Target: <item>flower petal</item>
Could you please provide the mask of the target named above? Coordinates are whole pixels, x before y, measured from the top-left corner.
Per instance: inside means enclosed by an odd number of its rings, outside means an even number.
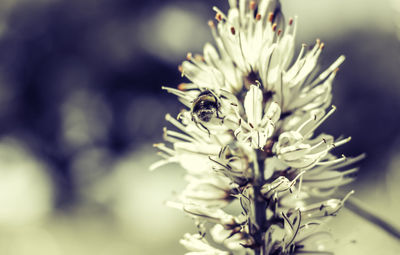
[[[260,88],[254,85],[251,85],[249,91],[248,91],[244,100],[244,106],[246,114],[248,119],[248,123],[252,125],[253,127],[257,127],[261,120],[262,116],[262,103],[263,97],[262,92]]]

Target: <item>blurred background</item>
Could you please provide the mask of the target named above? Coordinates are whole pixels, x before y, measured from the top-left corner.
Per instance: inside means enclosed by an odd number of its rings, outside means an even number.
[[[184,250],[177,241],[186,232],[195,231],[192,221],[179,212],[164,206],[164,201],[172,198],[184,187],[183,172],[177,165],[170,165],[153,172],[148,171],[149,165],[158,159],[151,144],[161,141],[165,113],[177,114],[182,107],[174,97],[160,90],[160,86],[175,86],[183,81],[177,68],[188,52],[200,53],[205,42],[213,41],[206,22],[214,17],[213,4],[227,11],[227,0],[168,0],[162,1],[104,0],[0,0],[0,253],[10,255],[41,254],[45,255],[84,254],[150,254],[183,254]],[[326,47],[320,59],[322,67],[326,67],[343,53],[347,57],[334,83],[334,103],[339,109],[321,129],[336,136],[351,135],[354,140],[336,152],[352,156],[365,152],[368,158],[363,161],[357,181],[343,190],[355,189],[357,198],[399,226],[400,192],[400,0],[282,0],[284,13],[288,16],[298,15],[297,50],[302,42],[312,45],[317,37],[326,43]],[[331,227],[338,240],[337,254],[382,254],[400,254],[400,242],[346,209]]]

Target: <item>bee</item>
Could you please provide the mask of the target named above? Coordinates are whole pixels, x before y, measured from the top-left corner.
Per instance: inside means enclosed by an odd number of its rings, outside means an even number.
[[[204,123],[208,123],[215,119],[219,119],[223,122],[224,117],[220,117],[221,111],[221,104],[219,100],[217,95],[213,92],[209,90],[204,90],[206,91],[201,92],[198,96],[192,103],[191,111],[192,121],[204,128],[210,134],[209,130],[205,127]]]

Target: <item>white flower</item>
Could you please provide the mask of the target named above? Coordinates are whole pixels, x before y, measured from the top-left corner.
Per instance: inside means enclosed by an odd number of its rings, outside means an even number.
[[[168,201],[166,205],[170,207],[178,209],[183,211],[193,218],[210,222],[226,225],[232,226],[237,224],[237,218],[229,214],[218,208],[210,208],[203,205],[193,204],[186,204],[175,202]]]
[[[267,157],[264,161],[264,177],[265,179],[269,179],[275,174],[278,172],[281,172],[286,170],[289,168],[288,165],[281,161],[276,155],[272,155],[271,157]]]
[[[181,238],[180,243],[186,248],[193,252],[186,253],[186,255],[230,255],[230,253],[226,251],[223,251],[215,248],[208,244],[206,240],[201,235],[197,234],[192,235],[188,233],[186,233],[182,239]]]
[[[249,168],[249,164],[253,159],[250,152],[245,150],[245,147],[239,147],[235,150],[231,150],[228,146],[224,146],[226,147],[222,148],[218,156],[219,157],[214,157],[210,156],[210,160],[214,161],[214,170],[230,178],[231,181],[238,184],[241,186],[247,182],[252,176],[251,169]]]
[[[208,207],[222,208],[226,206],[234,199],[235,189],[237,189],[237,185],[233,183],[229,178],[221,175],[217,173],[212,173],[209,175],[200,177],[196,177],[192,175],[187,175],[186,178],[188,184],[181,194],[180,199],[184,204],[195,204],[202,205]]]
[[[338,199],[330,199],[322,202],[309,205],[299,208],[303,220],[310,219],[317,219],[328,216],[335,216],[338,212],[344,205],[344,203],[354,192],[355,191],[350,191],[342,200]]]
[[[288,131],[280,134],[278,142],[276,146],[276,152],[279,158],[289,166],[294,168],[309,169],[316,165],[330,150],[350,141],[350,138],[340,140],[336,142],[333,141],[333,136],[322,134],[312,140],[310,137],[313,132],[324,120],[334,112],[336,108],[334,107],[327,114],[318,117],[317,114],[311,114],[295,131]]]
[[[244,100],[244,107],[247,118],[247,121],[245,121],[239,116],[240,123],[239,128],[235,130],[235,135],[239,141],[243,142],[248,143],[254,148],[258,149],[264,147],[267,141],[272,135],[274,131],[274,123],[279,119],[280,113],[280,108],[277,104],[273,102],[265,106],[264,113],[262,108],[263,104],[263,97],[261,89],[255,85],[251,85],[249,91],[248,91]]]
[[[316,220],[304,222],[301,210],[296,210],[290,215],[283,213],[281,214],[284,224],[284,229],[275,226],[268,231],[266,235],[266,240],[267,254],[279,254],[283,255],[306,254],[334,254],[329,251],[332,241],[332,235],[328,232],[323,230],[324,223]]]
[[[170,93],[175,94],[186,107],[176,119],[167,114],[166,119],[180,131],[164,128],[164,139],[173,145],[156,144],[163,159],[151,165],[152,170],[168,163],[178,163],[187,171],[186,180],[188,184],[178,198],[180,202],[167,202],[168,206],[181,210],[194,219],[201,234],[209,229],[215,242],[224,244],[232,253],[212,248],[205,239],[209,236],[186,234],[181,243],[190,250],[189,255],[247,254],[251,248],[257,253],[287,255],[307,253],[317,253],[330,254],[320,241],[330,236],[319,228],[323,219],[336,214],[351,193],[341,200],[331,199],[307,206],[308,199],[332,194],[339,186],[349,183],[358,169],[350,166],[363,158],[363,154],[355,158],[333,155],[331,150],[348,142],[351,138],[337,139],[328,134],[314,135],[315,130],[335,111],[335,107],[327,111],[332,99],[332,83],[345,56],[341,56],[322,73],[316,73],[317,62],[324,45],[319,39],[309,51],[304,44],[296,60],[292,61],[297,19],[291,19],[284,25],[279,0],[229,0],[230,9],[226,15],[215,7],[217,23],[209,22],[216,46],[207,43],[204,48],[203,56],[189,53],[179,69],[191,82],[178,85],[178,89],[163,87]],[[231,216],[229,204],[236,202],[241,210],[240,216]]]
[[[250,246],[254,243],[247,231],[247,230],[240,228],[242,227],[237,227],[232,229],[228,229],[220,224],[216,224],[210,231],[210,233],[212,236],[215,242],[224,244],[225,246],[231,250],[245,250],[245,247],[249,247]]]
[[[302,113],[317,109],[326,109],[331,103],[331,98],[332,82],[341,63],[345,60],[345,56],[340,56],[336,61],[315,79],[309,77],[316,67],[318,58],[324,46],[318,39],[313,49],[303,56],[306,50],[306,45],[303,46],[299,55],[295,63],[286,71],[282,72],[282,79],[279,83],[279,90],[281,93],[277,100],[282,108],[282,112],[286,113]]]
[[[354,176],[358,169],[357,167],[351,167],[349,166],[357,162],[358,162],[366,156],[362,154],[356,157],[345,157],[344,155],[338,158],[332,154],[328,154],[327,156],[323,158],[312,168],[306,171],[302,178],[302,190],[306,191],[309,194],[315,196],[324,196],[331,195],[339,187],[348,184],[354,180]]]
[[[173,143],[173,148],[169,148],[164,144],[155,144],[154,146],[161,150],[159,154],[163,159],[151,165],[149,169],[153,170],[163,165],[174,162],[179,163],[192,174],[201,174],[207,172],[212,172],[212,161],[209,160],[209,156],[214,155],[218,155],[221,149],[221,145],[212,140],[214,137],[205,136],[203,132],[192,123],[185,125],[173,118],[168,113],[165,119],[176,127],[186,133],[186,134],[181,133],[164,128],[164,138],[165,140]],[[192,167],[196,164],[196,168]],[[222,145],[225,142],[221,142]]]
[[[204,57],[189,57],[182,65],[183,74],[189,78],[195,85],[201,88],[220,89],[225,89],[232,92],[239,92],[243,87],[243,79],[247,79],[252,84],[256,81],[252,78],[263,74],[265,84],[267,84],[267,76],[276,76],[275,67],[285,68],[290,61],[293,53],[294,33],[295,29],[293,20],[291,19],[286,30],[277,29],[273,12],[276,1],[261,0],[257,5],[255,1],[248,1],[240,0],[238,6],[236,1],[229,1],[230,9],[227,15],[215,7],[217,23],[209,22],[218,51],[210,44],[206,44],[204,48]]]
[[[332,82],[341,63],[346,59],[341,55],[331,66],[315,78],[311,74],[317,65],[318,59],[324,47],[324,43],[318,40],[312,49],[307,53],[307,45],[303,46],[295,62],[289,67],[294,51],[294,42],[297,22],[291,18],[287,24],[279,24],[278,19],[271,11],[278,5],[278,1],[261,0],[257,5],[255,1],[245,1],[241,0],[237,6],[237,1],[230,1],[230,9],[227,15],[215,7],[217,23],[209,22],[214,39],[217,45],[217,50],[209,42],[204,46],[203,56],[188,54],[188,61],[182,62],[182,73],[191,80],[194,84],[187,84],[186,88],[205,88],[218,91],[222,89],[235,93],[240,93],[244,86],[247,90],[250,85],[259,82],[263,87],[263,92],[273,92],[273,99],[280,105],[284,114],[309,111],[313,109],[324,109],[331,104],[331,92]]]
[[[296,182],[299,177],[303,175],[305,171],[303,171],[291,181],[289,181],[286,177],[282,176],[279,177],[275,179],[272,183],[268,183],[262,186],[261,191],[261,193],[264,197],[270,199],[268,198],[274,197],[276,200],[278,196],[278,193],[284,193],[288,191],[292,192],[292,189]]]

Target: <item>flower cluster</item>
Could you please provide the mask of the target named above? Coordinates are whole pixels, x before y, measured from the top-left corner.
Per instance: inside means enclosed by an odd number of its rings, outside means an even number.
[[[174,129],[164,128],[164,138],[171,146],[162,143],[154,145],[160,150],[161,160],[152,165],[151,170],[172,162],[179,163],[187,172],[186,178],[188,185],[179,197],[179,201],[168,202],[169,206],[179,209],[194,219],[199,229],[199,234],[186,234],[181,241],[191,255],[222,254],[248,254],[252,251],[256,254],[298,254],[302,253],[325,254],[330,234],[323,229],[323,222],[337,213],[351,192],[344,199],[330,199],[321,201],[321,197],[330,195],[340,186],[351,182],[357,169],[350,167],[364,156],[352,158],[332,154],[332,150],[348,142],[350,138],[335,138],[328,134],[315,134],[315,130],[337,109],[331,103],[332,81],[345,57],[341,56],[321,74],[316,73],[317,61],[325,45],[318,40],[313,47],[303,45],[297,58],[293,61],[296,18],[286,21],[280,10],[280,3],[276,0],[245,1],[229,0],[230,8],[227,15],[214,6],[216,22],[209,23],[217,48],[207,43],[202,56],[189,53],[179,69],[190,82],[180,84],[177,89],[165,87],[167,91],[176,95],[187,108],[175,118],[167,114],[166,119]],[[239,205],[236,212],[234,204]]]

